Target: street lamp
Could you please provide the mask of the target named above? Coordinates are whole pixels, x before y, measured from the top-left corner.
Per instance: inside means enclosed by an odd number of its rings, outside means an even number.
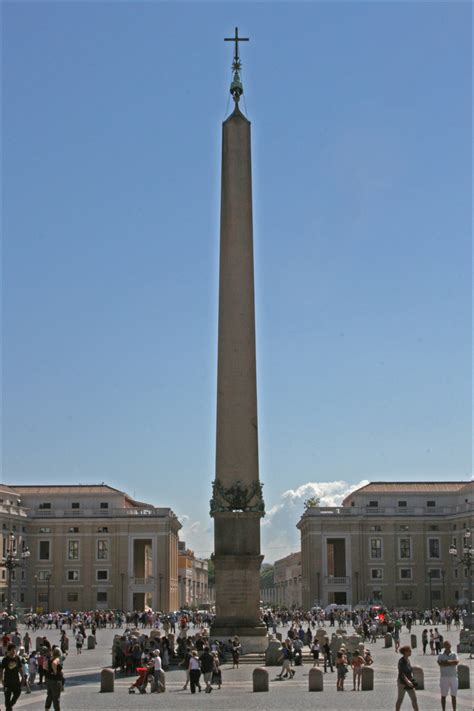
[[[49,615],[50,611],[50,587],[51,575],[49,572],[46,577],[47,583],[47,612]]]
[[[467,629],[472,630],[474,626],[472,600],[473,594],[472,566],[474,559],[474,551],[471,540],[472,534],[470,529],[463,530],[464,538],[462,553],[460,555],[454,542],[449,549],[449,553],[452,557],[455,564],[464,566],[467,570],[468,580],[468,614],[464,621],[464,628]]]
[[[12,600],[12,573],[14,569],[25,564],[30,555],[30,551],[24,541],[22,541],[22,547],[20,555],[18,553],[15,535],[11,530],[8,536],[8,544],[5,556],[1,560],[1,565],[7,569],[7,607],[8,615],[11,616],[13,607]]]
[[[159,573],[159,599],[160,609],[162,612],[164,611],[162,601],[162,586],[163,574],[161,573]]]
[[[35,574],[34,577],[34,608],[33,612],[36,613],[37,611],[37,597],[38,579],[38,575]]]

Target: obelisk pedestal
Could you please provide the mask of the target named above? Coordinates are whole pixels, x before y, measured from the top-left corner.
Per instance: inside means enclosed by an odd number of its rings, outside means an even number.
[[[243,652],[264,651],[267,645],[267,630],[260,616],[260,569],[263,558],[260,552],[260,519],[265,514],[261,486],[259,481],[256,374],[254,290],[250,121],[239,111],[238,100],[232,93],[236,102],[234,111],[223,124],[219,310],[216,472],[211,503],[211,515],[214,519],[215,542],[214,557],[216,597],[216,617],[210,631],[210,638],[226,641],[235,636],[239,637]],[[234,76],[234,86],[241,87],[239,76]]]

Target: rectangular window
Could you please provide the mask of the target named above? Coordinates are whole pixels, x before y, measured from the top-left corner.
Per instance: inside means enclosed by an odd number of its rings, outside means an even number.
[[[77,527],[70,527],[68,530],[69,533],[77,533],[79,532],[79,528]]]
[[[401,538],[399,541],[399,550],[401,559],[411,559],[411,538]]]
[[[431,508],[437,507],[436,506],[436,501],[432,500],[430,500],[426,502],[426,507]]]
[[[45,510],[50,509],[51,509],[51,503],[49,502],[43,502],[39,504],[39,509]]]
[[[1,579],[4,580],[6,579],[6,570],[4,569],[2,569],[1,574]]]
[[[43,533],[43,534],[47,533],[51,533],[51,528],[49,527],[40,527],[39,529],[39,533]]]
[[[38,602],[41,603],[47,603],[48,601],[48,593],[40,592],[38,594]]]
[[[78,593],[76,592],[68,592],[67,595],[67,601],[70,602],[78,602]]]
[[[102,533],[108,533],[108,527],[99,527],[97,530],[97,532]]]
[[[440,540],[437,538],[428,538],[428,554],[429,558],[436,558],[436,559],[440,558]]]
[[[377,508],[378,506],[378,501],[372,500],[373,501],[369,501],[368,506],[371,508]]]
[[[453,573],[454,579],[458,579],[459,573],[458,568],[454,568],[453,571]]]
[[[406,508],[407,506],[407,501],[398,501],[398,508]]]
[[[101,502],[100,504],[100,508],[103,509],[108,509],[109,507],[109,506],[108,502]]]
[[[370,555],[372,559],[382,559],[382,540],[379,538],[372,538],[370,541]]]
[[[371,569],[371,579],[374,580],[379,580],[383,579],[383,570],[380,568],[375,568]]]
[[[79,509],[80,507],[80,503],[78,502],[74,502],[72,503],[71,504],[71,509]]]
[[[437,580],[441,579],[441,570],[439,569],[430,569],[428,572],[429,577],[433,580]]]
[[[67,560],[79,560],[79,540],[68,540],[67,545]]]
[[[50,541],[39,541],[39,560],[44,560],[49,561],[50,559]]]
[[[49,578],[51,575],[51,571],[49,570],[42,570],[38,572],[38,581],[42,582],[46,582]]]
[[[441,599],[441,590],[432,590],[431,597],[432,601],[440,601]]]
[[[410,590],[402,590],[401,593],[401,599],[404,600],[411,600],[412,598],[412,591]]]
[[[98,540],[97,543],[97,559],[100,560],[108,560],[109,554],[109,544],[108,540]]]
[[[373,532],[380,532],[381,530],[381,526],[379,525],[374,525],[370,527],[370,530]]]
[[[70,581],[75,582],[79,581],[80,576],[79,571],[80,570],[68,570],[67,573],[67,580]]]
[[[437,525],[430,525],[428,528],[429,531],[439,531],[439,526]]]
[[[107,592],[105,591],[98,591],[97,594],[97,602],[101,602],[102,603],[107,602]]]
[[[401,568],[400,571],[400,579],[405,580],[411,580],[412,578],[412,568]]]
[[[107,581],[108,579],[108,570],[97,570],[97,580],[100,581]]]

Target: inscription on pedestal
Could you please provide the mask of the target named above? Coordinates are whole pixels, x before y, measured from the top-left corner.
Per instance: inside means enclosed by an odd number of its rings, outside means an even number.
[[[237,608],[241,606],[248,598],[249,590],[248,582],[242,578],[237,578],[229,579],[224,577],[220,584],[219,591],[220,603],[226,610],[230,610],[232,607]]]

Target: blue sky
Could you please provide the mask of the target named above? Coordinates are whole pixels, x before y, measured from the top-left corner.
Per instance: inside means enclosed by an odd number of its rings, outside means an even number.
[[[158,505],[171,506],[184,519],[187,542],[202,555],[212,550],[208,506],[214,472],[221,121],[227,111],[232,45],[222,42],[236,27],[252,40],[242,46],[245,109],[252,122],[260,468],[268,510],[282,501],[282,494],[311,482],[337,483],[337,494],[363,480],[465,479],[471,475],[471,9],[469,3],[269,3],[11,2],[2,4],[3,49],[2,116],[3,253],[2,298],[3,431],[2,478],[11,483],[107,482]],[[285,544],[271,550],[271,526],[265,526],[263,542],[268,561],[285,553]],[[288,550],[297,543],[295,525],[300,513],[294,507],[288,521]]]

